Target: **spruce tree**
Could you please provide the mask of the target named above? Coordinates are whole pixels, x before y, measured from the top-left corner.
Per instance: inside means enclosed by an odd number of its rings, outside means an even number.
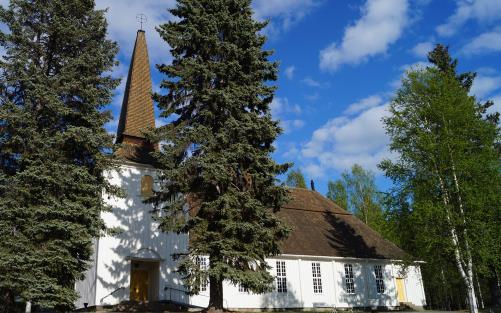
[[[270,106],[275,88],[267,83],[277,78],[277,63],[269,61],[272,51],[262,50],[266,39],[260,32],[266,24],[253,20],[250,0],[180,0],[175,8],[169,11],[178,19],[158,27],[159,34],[170,45],[173,58],[172,64],[159,66],[160,72],[167,76],[160,86],[168,91],[166,95],[156,95],[163,118],[171,117],[173,122],[157,130],[157,139],[164,142],[161,152],[157,156],[162,167],[161,188],[156,198],[158,204],[176,195],[184,195],[162,206],[167,213],[159,226],[165,231],[189,232],[190,242],[188,253],[180,261],[179,271],[184,275],[185,284],[191,293],[199,292],[201,283],[208,280],[210,291],[209,310],[223,309],[223,280],[228,281],[260,294],[272,288],[273,277],[264,258],[279,253],[279,241],[286,236],[288,229],[274,214],[288,197],[286,188],[277,184],[276,176],[285,172],[289,166],[276,164],[269,155],[274,151],[273,142],[282,130],[270,115]],[[197,261],[200,256],[209,257],[209,269],[200,269]],[[186,198],[191,208],[190,218],[183,218]]]
[[[470,91],[477,74],[478,73],[472,72],[457,73],[457,68],[458,60],[451,57],[448,47],[438,43],[433,50],[428,53],[428,61],[433,64],[442,72],[454,75],[463,88],[468,92]],[[488,109],[494,105],[494,103],[491,99],[485,102],[477,102],[477,114],[487,120],[495,124],[499,123],[500,119],[500,112],[487,113]]]
[[[6,51],[0,63],[0,284],[1,310],[12,313],[14,300],[18,297],[32,302],[35,307],[50,307],[60,311],[71,309],[78,296],[74,290],[75,282],[82,278],[92,254],[92,241],[106,229],[100,216],[102,211],[108,209],[102,198],[103,190],[113,193],[117,191],[106,182],[103,172],[114,166],[108,152],[112,150],[112,138],[103,127],[110,118],[109,112],[104,111],[105,105],[111,101],[112,93],[118,82],[109,76],[109,72],[115,64],[116,44],[106,39],[107,25],[103,11],[95,10],[94,0],[11,0],[8,8],[0,8],[0,21],[9,29],[0,34],[0,45]]]

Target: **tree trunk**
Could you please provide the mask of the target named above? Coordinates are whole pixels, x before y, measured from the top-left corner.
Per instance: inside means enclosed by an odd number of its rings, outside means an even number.
[[[0,288],[0,292],[1,296],[0,300],[1,302],[0,309],[0,313],[7,313],[11,312],[15,310],[15,299],[14,295],[11,291],[11,290],[3,288]]]
[[[490,276],[488,280],[490,293],[491,303],[492,306],[501,306],[501,287],[499,279],[497,272],[493,266],[490,266],[491,275]]]
[[[224,303],[223,294],[223,284],[222,280],[214,277],[210,277],[210,285],[209,283],[210,295],[209,304],[207,308],[207,312],[214,313],[223,312],[224,308],[223,301]]]
[[[481,287],[478,274],[478,270],[475,275],[477,286],[478,297],[479,303],[481,309],[484,309],[484,302]]]
[[[477,299],[475,293],[473,277],[473,273],[469,274],[467,278],[466,278],[468,282],[467,286],[468,300],[470,308],[470,312],[473,313],[478,313],[478,306]]]
[[[450,227],[451,238],[453,245],[456,264],[461,277],[463,278],[467,291],[468,301],[471,313],[478,313],[477,300],[475,294],[473,278],[473,263],[466,237],[465,240],[466,256],[462,256],[460,250],[460,244],[456,229],[452,222],[451,214],[448,208],[450,201],[449,193],[437,169],[437,174],[442,192],[442,198],[445,210],[446,210],[446,217]],[[462,215],[464,221],[464,214],[463,216]]]
[[[31,313],[32,311],[32,306],[31,301],[27,301],[25,307],[25,313]]]

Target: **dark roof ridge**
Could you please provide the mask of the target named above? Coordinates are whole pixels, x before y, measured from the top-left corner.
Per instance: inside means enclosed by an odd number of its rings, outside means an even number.
[[[353,215],[353,214],[346,211],[346,213],[336,212],[327,209],[324,211],[312,210],[306,209],[302,209],[291,207],[287,207],[287,205],[285,205],[281,207],[281,211],[283,209],[292,210],[303,211],[317,213],[330,213],[334,215],[346,215],[350,216]]]

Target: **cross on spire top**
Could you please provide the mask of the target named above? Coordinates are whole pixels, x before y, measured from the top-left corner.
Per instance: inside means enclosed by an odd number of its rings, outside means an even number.
[[[141,13],[136,15],[136,19],[140,24],[140,30],[143,30],[143,24],[147,22],[147,18],[145,14]]]

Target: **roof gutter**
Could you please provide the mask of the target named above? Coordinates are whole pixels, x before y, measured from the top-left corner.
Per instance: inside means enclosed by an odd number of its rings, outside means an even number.
[[[388,259],[366,258],[349,257],[329,256],[322,256],[306,255],[284,254],[279,254],[281,255],[273,256],[273,258],[299,258],[304,259],[302,258],[311,259],[317,259],[338,260],[359,260],[384,261],[395,263],[402,263],[405,261],[398,259]],[[427,263],[425,261],[418,260],[416,261],[411,262],[413,263],[423,264]]]

